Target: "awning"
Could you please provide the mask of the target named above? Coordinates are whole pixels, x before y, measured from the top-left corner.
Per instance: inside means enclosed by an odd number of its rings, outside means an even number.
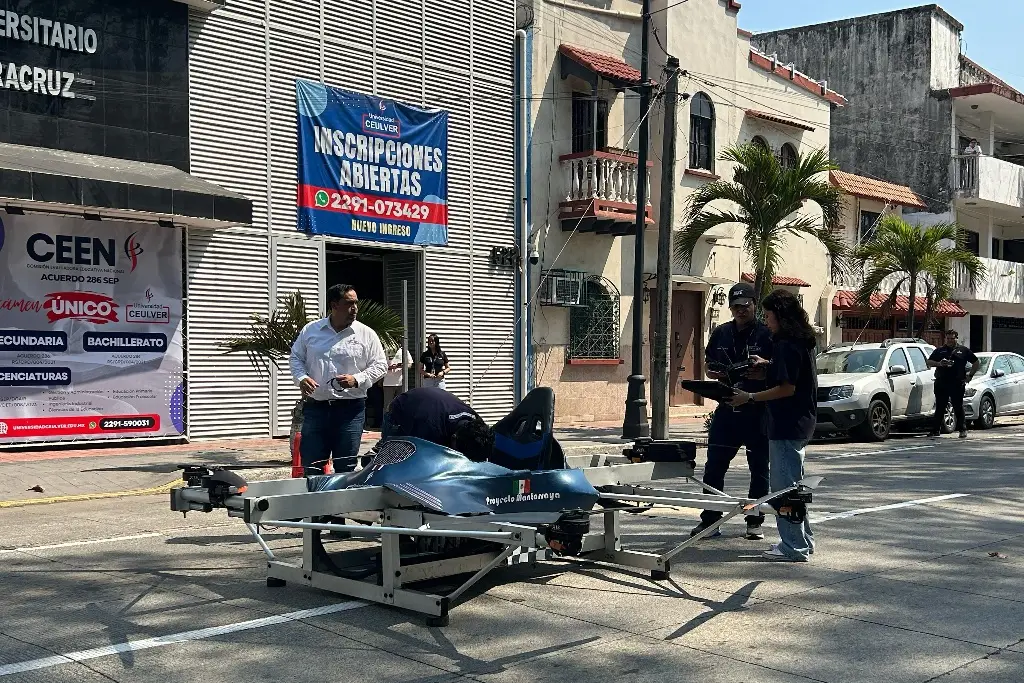
[[[840,171],[834,170],[830,172],[830,181],[834,185],[848,194],[877,201],[924,209],[928,207],[922,198],[909,187]]]
[[[866,309],[856,303],[856,292],[845,290],[839,290],[834,297],[832,304],[833,310],[838,311],[877,312],[887,300],[887,296],[880,293],[872,294],[870,301],[870,306]],[[958,304],[950,301],[942,301],[936,308],[935,315],[942,317],[966,317],[969,313]],[[906,314],[909,310],[909,296],[899,295],[891,311],[893,315]],[[924,297],[916,297],[915,302],[915,317],[924,317],[926,302]]]
[[[558,47],[561,58],[561,75],[563,79],[570,75],[575,76],[596,86],[597,77],[622,88],[637,88],[641,83],[641,72],[618,57],[586,49],[571,44],[562,44]]]
[[[772,281],[772,285],[777,286],[810,287],[811,284],[799,278],[788,276],[775,276]],[[742,273],[741,277],[745,281],[751,283],[755,283],[755,275],[752,273]]]
[[[750,117],[772,122],[807,131],[814,131],[815,128],[803,122],[783,117],[776,114],[772,114],[756,110],[747,109],[745,113]]]
[[[44,211],[136,220],[168,221],[181,226],[219,228],[252,223],[252,200],[170,166],[12,144],[0,144],[0,208]]]
[[[731,285],[735,284],[732,280],[715,277],[709,277],[686,275],[672,275],[670,280],[674,283],[687,284],[697,284],[709,286]]]

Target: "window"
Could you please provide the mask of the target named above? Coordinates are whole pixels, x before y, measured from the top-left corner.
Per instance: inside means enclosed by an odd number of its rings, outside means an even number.
[[[572,98],[572,153],[577,153],[595,151],[607,147],[607,135],[608,101],[601,99],[596,99],[596,141],[594,131],[595,119],[595,100],[593,95],[575,92]]]
[[[897,348],[890,356],[888,367],[890,369],[897,365],[900,365],[910,371],[910,367],[905,353],[902,348]]]
[[[870,242],[873,238],[876,230],[877,224],[882,214],[874,212],[862,211],[860,213],[859,238],[859,242],[862,243]]]
[[[711,100],[705,93],[697,93],[691,98],[690,113],[690,153],[689,168],[713,171],[714,139],[714,108]]]
[[[993,365],[993,370],[1000,370],[1007,376],[1014,373],[1009,360],[1009,356],[1003,355],[997,358]]]
[[[751,144],[759,147],[765,151],[770,153],[770,146],[764,138],[760,136],[756,136],[752,139]]]
[[[964,248],[975,255],[980,255],[980,238],[979,233],[969,230],[964,230],[965,244]]]
[[[571,308],[570,315],[569,345],[568,354],[569,359],[620,359],[620,337],[619,292],[611,283],[597,276],[590,276],[584,283],[584,305]]]
[[[1011,367],[1014,374],[1024,372],[1024,359],[1018,356],[1014,355],[1008,356]]]
[[[914,367],[909,371],[914,372],[922,372],[928,370],[925,356],[920,347],[908,347],[907,350]]]
[[[796,150],[792,144],[787,143],[782,146],[780,153],[780,163],[784,168],[791,169],[795,168],[797,164],[797,160],[798,156]]]

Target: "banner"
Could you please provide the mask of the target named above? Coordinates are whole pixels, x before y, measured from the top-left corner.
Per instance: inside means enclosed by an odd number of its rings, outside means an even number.
[[[180,230],[133,223],[33,215],[13,215],[0,212],[0,445],[25,442],[140,437],[178,436],[184,433],[184,390],[182,368],[182,291]]]
[[[443,246],[447,244],[447,215],[448,113],[441,110],[428,110],[389,100],[302,80],[296,81],[299,116],[298,185],[298,209],[299,231],[379,242]]]

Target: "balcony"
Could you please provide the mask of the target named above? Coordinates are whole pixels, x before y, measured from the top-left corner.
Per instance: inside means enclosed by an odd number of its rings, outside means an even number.
[[[953,297],[966,300],[1017,304],[1024,303],[1024,264],[984,257],[980,259],[985,266],[986,272],[974,289],[969,288],[966,272],[959,268],[954,271]]]
[[[558,158],[565,173],[567,192],[564,201],[560,202],[560,219],[563,231],[589,232],[619,236],[635,234],[637,193],[640,180],[638,159],[634,153],[618,150],[603,150],[565,155]],[[643,178],[647,185],[646,223],[653,226],[652,209],[650,198],[650,168],[654,162],[648,162]]]
[[[954,194],[957,198],[1017,208],[1024,208],[1024,167],[995,157],[987,156],[957,155],[953,157],[951,173]]]

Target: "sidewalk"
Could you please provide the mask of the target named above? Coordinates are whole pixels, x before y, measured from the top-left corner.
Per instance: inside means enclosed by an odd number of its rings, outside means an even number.
[[[178,465],[186,463],[263,466],[246,470],[245,477],[252,479],[286,478],[290,476],[290,456],[288,439],[280,438],[201,442],[186,444],[16,452],[0,452],[0,509],[29,504],[163,492],[181,481]],[[630,442],[621,438],[621,424],[597,423],[589,426],[570,425],[555,427],[556,437],[568,456],[596,453],[620,453]],[[689,438],[699,440],[704,436],[702,420],[683,420],[671,424],[672,438]],[[365,432],[362,440],[364,451],[379,439],[379,432]],[[43,491],[31,490],[38,485]]]

